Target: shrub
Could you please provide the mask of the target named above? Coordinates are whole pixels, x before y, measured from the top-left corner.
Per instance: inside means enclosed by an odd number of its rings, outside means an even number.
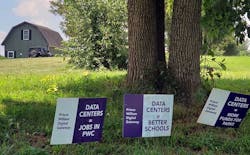
[[[228,56],[238,55],[239,53],[239,51],[236,44],[234,43],[229,43],[228,45],[224,47],[224,51],[225,51],[223,54],[223,55]]]

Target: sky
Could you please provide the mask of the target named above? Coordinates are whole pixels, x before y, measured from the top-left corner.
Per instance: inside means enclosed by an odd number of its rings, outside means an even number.
[[[4,39],[12,27],[16,25],[25,21],[36,24],[48,27],[60,33],[63,38],[66,38],[60,29],[60,22],[63,20],[60,16],[52,14],[49,10],[50,10],[50,4],[49,2],[53,0],[0,0],[0,44],[1,44]],[[4,47],[0,45],[0,51],[0,55],[3,55],[4,51]]]
[[[0,44],[1,44],[4,39],[12,27],[16,25],[25,21],[44,26],[48,27],[60,33],[61,35],[65,40],[65,36],[60,29],[60,21],[62,21],[62,19],[60,16],[52,14],[49,10],[50,10],[50,4],[49,2],[54,0],[0,0]],[[0,55],[3,55],[4,51],[4,47],[0,45],[0,51]],[[250,24],[250,22],[248,19],[248,23]],[[250,45],[249,48],[250,50]]]

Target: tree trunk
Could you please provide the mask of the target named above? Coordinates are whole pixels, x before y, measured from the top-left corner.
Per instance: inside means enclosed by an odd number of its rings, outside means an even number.
[[[170,44],[169,51],[170,49],[169,62],[169,70],[174,79],[177,84],[177,89],[178,95],[182,100],[180,101],[189,104],[194,103],[195,94],[200,84],[200,56],[202,41],[202,36],[200,24],[201,8],[202,0],[176,0],[174,1],[170,40]]]
[[[158,63],[160,60],[163,64],[165,62],[165,58],[164,47],[164,12],[158,9],[164,9],[164,3],[159,2],[154,0],[128,0],[128,41],[129,45],[128,64],[128,69],[127,82],[129,86],[135,89],[152,90],[156,87],[156,82],[158,79]],[[164,1],[165,0],[159,0]]]

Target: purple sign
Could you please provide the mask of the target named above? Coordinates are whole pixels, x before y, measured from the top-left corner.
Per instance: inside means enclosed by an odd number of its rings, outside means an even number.
[[[230,92],[230,91],[213,88],[205,105],[197,122],[200,123],[212,126],[221,127],[225,127],[238,128],[246,115],[248,110],[250,107],[250,95],[246,95],[237,93]]]
[[[51,141],[51,145],[60,144],[65,144],[78,143],[87,142],[100,141],[102,137],[102,133],[105,111],[107,98],[60,98],[58,100],[55,117]]]
[[[80,98],[79,101],[77,113],[76,121],[73,139],[73,143],[89,142],[96,141],[100,141],[102,137],[102,130],[103,126],[104,118],[106,103],[106,99],[102,98],[96,99],[88,99]]]
[[[135,95],[129,94],[124,96],[124,117],[123,136],[126,137],[142,137],[142,122],[143,104],[143,95]],[[132,131],[134,132],[131,132]]]
[[[231,92],[223,108],[219,117],[215,124],[216,127],[227,127],[238,128],[240,125],[244,117],[245,117],[250,106],[250,96]]]
[[[166,136],[170,136],[171,132],[172,121],[173,107],[173,95],[163,95],[157,94],[159,95],[149,94],[145,95],[141,94],[128,94],[124,96],[124,109],[123,132],[123,137],[153,137]]]

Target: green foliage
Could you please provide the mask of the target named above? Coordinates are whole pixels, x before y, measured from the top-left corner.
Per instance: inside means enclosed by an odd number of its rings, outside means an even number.
[[[250,27],[246,25],[247,17],[250,17],[248,11],[249,13],[250,4],[248,1],[232,0],[204,0],[202,8],[202,20],[201,20],[203,39],[203,45],[202,54],[207,54],[212,56],[217,55],[222,55],[224,52],[224,47],[234,42],[231,38],[236,38],[237,43],[244,43],[244,38],[250,34]],[[168,34],[168,38],[169,40],[169,36],[172,14],[173,4],[173,0],[166,0],[166,19],[165,17],[166,30]],[[243,51],[243,55],[247,55],[249,52]],[[167,42],[168,45],[168,40]]]
[[[234,31],[237,42],[238,42],[242,43],[247,35],[245,32],[248,31],[250,32],[246,22],[247,19],[246,12],[249,18],[250,5],[249,1],[235,0],[205,0],[207,1],[203,1],[202,21],[202,25],[207,39],[214,40],[219,40],[225,36],[226,35]]]
[[[170,38],[171,24],[172,18],[173,4],[174,0],[165,0],[165,7],[166,9],[165,14],[166,12],[165,17],[165,30],[167,34],[166,37],[166,43],[168,48],[169,44]]]
[[[224,51],[223,55],[228,56],[238,55],[239,54],[239,50],[237,49],[237,45],[233,43],[231,43],[227,45],[224,49],[225,53]]]
[[[217,57],[213,56],[202,56],[201,59],[201,70],[202,84],[205,90],[201,90],[202,92],[205,91],[210,91],[214,86],[215,88],[215,79],[218,78],[220,79],[222,75],[222,74],[221,70],[226,71],[227,67],[226,66],[226,60],[224,57],[221,61],[221,59],[217,59]]]
[[[229,1],[219,0],[205,0],[207,1],[203,1],[202,18],[202,25],[205,37],[205,39],[212,40],[216,41],[222,38],[229,33],[231,33],[233,28],[234,18],[234,12],[232,7],[230,3],[227,2]]]
[[[208,49],[208,51],[207,55],[211,55],[210,56],[206,56],[206,55],[201,56],[201,64],[202,87],[199,93],[198,91],[197,94],[199,96],[204,96],[201,94],[205,94],[201,92],[209,92],[214,86],[215,88],[215,82],[216,78],[219,78],[220,79],[222,75],[222,71],[226,71],[228,63],[225,62],[226,58],[220,59],[219,59],[215,56],[221,55],[230,56],[237,55],[239,54],[239,50],[240,48],[236,45],[235,41],[232,36],[233,35],[228,35],[223,38],[221,42],[215,43]],[[244,44],[240,45],[243,46],[243,45]]]
[[[202,20],[201,20],[203,32],[203,45],[202,54],[215,55],[222,55],[224,52],[224,50],[233,49],[225,52],[225,55],[238,55],[238,46],[237,49],[235,44],[244,43],[245,37],[250,35],[250,29],[246,21],[249,20],[248,17],[250,9],[250,5],[249,1],[235,0],[203,0],[202,15]],[[236,41],[236,43],[230,39],[227,38],[233,38],[233,36]],[[225,45],[225,39],[227,43]]]
[[[79,67],[84,67],[88,69],[96,69],[104,67],[109,69],[118,68],[126,68],[127,50],[127,41],[126,22],[127,18],[126,7],[126,2],[122,0],[78,0],[64,1],[58,0],[51,3],[53,12],[62,16],[65,19],[62,23],[62,27],[66,35],[69,36],[69,41],[64,42],[62,50],[67,56],[70,56],[70,60],[69,62],[74,64]]]
[[[126,71],[106,71],[96,72],[70,68],[59,58],[52,58],[22,59],[0,61],[0,66],[7,66],[0,69],[0,154],[6,155],[31,154],[51,154],[80,155],[85,154],[89,155],[100,154],[146,154],[150,155],[163,154],[248,154],[250,142],[250,114],[247,115],[239,129],[227,129],[215,128],[195,123],[203,107],[204,102],[187,107],[177,103],[174,104],[174,118],[171,137],[145,138],[137,138],[131,139],[122,137],[122,123],[123,95],[128,92],[124,87]],[[78,145],[64,145],[52,146],[49,144],[52,130],[56,100],[58,97],[108,97],[107,108],[104,121],[103,140],[99,143],[86,143]],[[215,78],[214,81],[216,87],[246,94],[250,94],[250,74],[249,69],[250,61],[250,57],[213,57],[216,59],[209,61],[210,65],[217,68],[223,75],[221,78]],[[216,64],[226,58],[227,71],[225,71]],[[57,92],[46,92],[54,82],[58,87]],[[21,69],[15,67],[23,65]],[[47,66],[54,66],[48,68]]]

